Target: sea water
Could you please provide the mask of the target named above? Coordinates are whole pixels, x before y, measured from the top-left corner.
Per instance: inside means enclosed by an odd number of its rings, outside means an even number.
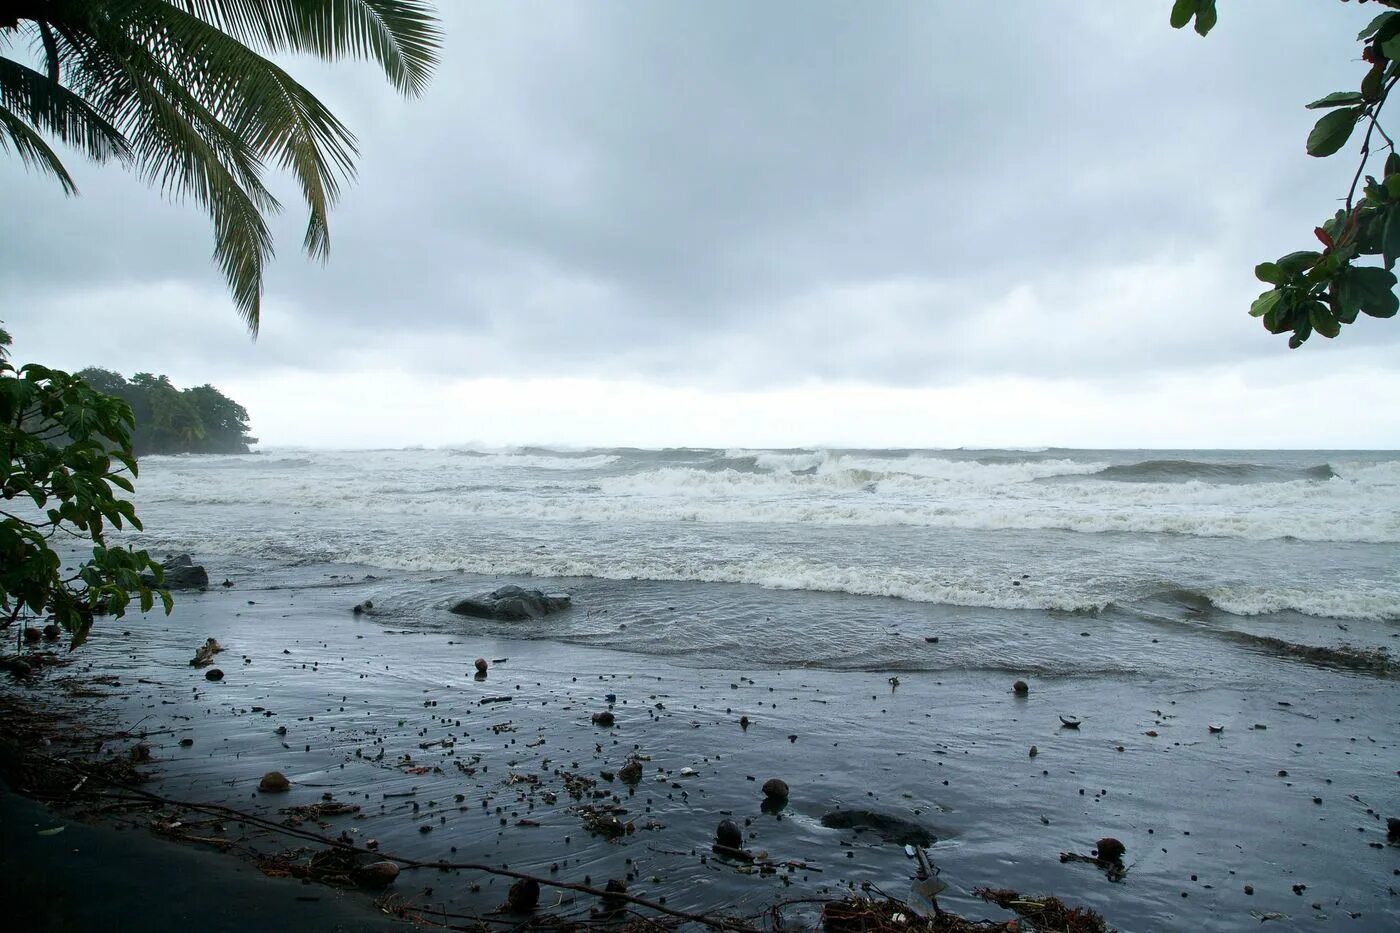
[[[189,551],[262,566],[297,567],[354,564],[386,579],[385,607],[408,624],[446,624],[445,606],[488,578],[573,590],[579,610],[541,627],[500,631],[683,658],[688,663],[920,670],[994,668],[1063,673],[1199,670],[1205,658],[1227,676],[1232,666],[1220,645],[1337,644],[1393,650],[1400,623],[1400,453],[1317,451],[506,449],[277,450],[246,455],[143,458],[136,501],[147,532],[131,539],[160,553]],[[627,619],[597,611],[624,586],[629,594]],[[1091,630],[1092,648],[1076,640]]]

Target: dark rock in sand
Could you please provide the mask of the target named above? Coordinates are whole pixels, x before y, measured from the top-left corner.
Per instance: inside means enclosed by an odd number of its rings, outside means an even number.
[[[1400,818],[1390,817],[1387,820],[1387,841],[1392,844],[1400,844]]]
[[[736,823],[732,820],[726,819],[719,824],[716,831],[716,843],[721,846],[732,849],[738,849],[742,847],[743,839],[742,832]]]
[[[1097,841],[1096,846],[1097,854],[1099,859],[1114,862],[1121,862],[1126,850],[1124,844],[1119,840],[1113,837],[1103,837]]]
[[[783,780],[776,778],[771,778],[762,785],[762,791],[765,797],[771,800],[786,800],[789,796],[789,787]]]
[[[474,660],[474,666],[478,674],[486,675],[488,668],[488,662],[483,658],[479,657]]]
[[[601,900],[604,909],[611,912],[623,909],[628,902],[621,896],[627,894],[627,886],[624,881],[617,879],[610,879],[605,886],[605,893]]]
[[[352,875],[354,881],[360,886],[370,888],[383,888],[394,882],[400,873],[398,865],[391,861],[376,861],[356,868]]]
[[[821,818],[822,825],[828,828],[873,832],[886,841],[902,845],[931,846],[937,838],[930,830],[914,821],[891,815],[867,810],[839,810],[828,813]]]
[[[1014,695],[1023,697],[1028,696],[1029,690],[1028,684],[1022,680],[1016,680],[1013,685],[1013,691]]]
[[[606,727],[610,727],[614,725],[615,721],[615,717],[613,713],[609,711],[594,713],[591,718],[594,724]]]
[[[220,668],[213,668],[205,673],[206,679],[210,681],[218,681],[223,679],[224,673]]]
[[[258,787],[259,791],[272,793],[288,791],[290,787],[290,783],[287,777],[279,771],[269,771],[261,778]]]
[[[533,912],[538,905],[540,894],[540,884],[533,879],[521,879],[512,884],[508,892],[504,908],[507,912],[520,913],[526,913]]]
[[[461,600],[449,609],[455,614],[508,621],[517,621],[535,619],[570,608],[571,598],[566,594],[546,594],[539,590],[529,590],[513,585],[506,585],[488,593]]]
[[[162,581],[158,583],[153,574],[146,573],[141,575],[141,583],[148,587],[159,587],[169,590],[194,589],[206,589],[209,584],[208,574],[204,567],[193,563],[192,558],[187,554],[165,560],[161,565],[164,572]]]

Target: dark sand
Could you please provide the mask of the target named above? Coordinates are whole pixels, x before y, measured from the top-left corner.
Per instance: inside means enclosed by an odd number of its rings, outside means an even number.
[[[471,637],[469,621],[445,617],[442,631],[396,629],[392,616],[351,616],[350,606],[376,595],[375,583],[269,590],[248,576],[231,589],[181,595],[175,616],[102,620],[78,665],[49,673],[28,695],[62,699],[102,729],[146,729],[154,757],[148,789],[178,800],[222,803],[281,820],[279,808],[333,799],[362,806],[360,815],[328,818],[323,832],[377,840],[381,851],[423,860],[478,861],[568,881],[629,879],[629,891],[683,909],[755,915],[777,900],[841,896],[864,881],[904,898],[914,866],[902,847],[869,831],[821,825],[830,811],[866,809],[918,823],[938,839],[931,851],[949,885],[941,904],[971,917],[1009,917],[970,894],[974,886],[1011,887],[1095,908],[1120,930],[1241,929],[1400,928],[1400,848],[1385,845],[1385,816],[1400,813],[1400,696],[1394,679],[1339,671],[1322,680],[1301,660],[1278,660],[1278,689],[1191,686],[1153,677],[1030,679],[1030,697],[1012,697],[1010,674],[975,672],[900,673],[815,670],[710,670],[667,659],[555,643]],[[476,872],[405,870],[393,890],[418,907],[468,915],[501,905],[509,881]],[[762,874],[709,853],[715,825],[728,815],[742,824],[750,850],[807,867]],[[1114,884],[1091,864],[1060,862],[1061,851],[1086,852],[1105,834],[1125,842],[1127,877]],[[165,896],[155,868],[103,894],[109,917]],[[577,807],[616,803],[635,830],[617,839],[591,834]],[[224,645],[218,684],[187,664],[196,646],[212,635]],[[240,848],[274,853],[303,843],[228,825]],[[780,776],[792,787],[787,808],[765,813],[759,785]],[[649,757],[637,789],[605,779],[635,753]],[[585,917],[592,899],[545,890],[541,905]],[[258,777],[275,768],[292,778],[290,793],[259,794]],[[322,897],[312,906],[343,905],[335,891],[280,882],[275,888]],[[194,859],[190,849],[142,839],[133,859],[159,850]],[[565,773],[598,781],[579,801],[569,796]],[[237,920],[250,898],[239,895],[210,907]],[[610,708],[605,695],[616,694],[614,728],[594,726],[590,714]],[[234,857],[199,854],[200,862],[224,859],[232,876],[254,873]],[[472,678],[472,659],[496,660],[484,682]],[[816,921],[816,906],[789,908],[792,921]],[[124,755],[135,739],[114,739],[106,749]],[[1084,720],[1078,731],[1060,727],[1061,713]],[[95,675],[114,675],[119,684],[90,686]],[[628,607],[621,601],[607,608],[623,621]],[[249,913],[243,928],[267,928]]]

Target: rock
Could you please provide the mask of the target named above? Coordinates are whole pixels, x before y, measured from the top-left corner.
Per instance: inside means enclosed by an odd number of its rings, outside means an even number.
[[[765,797],[771,800],[786,800],[789,796],[789,787],[784,780],[776,778],[771,778],[762,785],[762,791]]]
[[[49,641],[54,641],[58,639],[61,633],[60,627],[55,623],[49,623],[41,629],[43,639]]]
[[[507,912],[520,913],[529,913],[534,911],[539,902],[540,886],[538,882],[533,879],[522,879],[517,881],[509,888],[504,908]]]
[[[1028,684],[1023,680],[1016,680],[1013,685],[1013,691],[1014,695],[1022,697],[1028,696],[1029,690]]]
[[[572,599],[566,594],[546,594],[539,590],[528,590],[512,584],[498,588],[492,592],[461,600],[449,609],[455,614],[508,621],[517,621],[535,619],[570,608]]]
[[[290,789],[290,782],[286,776],[278,771],[269,771],[260,779],[258,787],[259,791],[269,793],[284,792]]]
[[[488,663],[483,657],[477,657],[474,662],[474,666],[478,674],[486,674],[488,669]]]
[[[205,567],[194,564],[190,555],[181,555],[162,562],[163,580],[158,583],[153,574],[143,573],[140,579],[142,584],[148,587],[158,587],[168,590],[193,589],[206,589],[210,583]]]
[[[1081,724],[1080,720],[1062,715],[1060,715],[1059,718],[1062,724],[1062,728],[1073,729],[1079,729]]]
[[[212,637],[207,639],[205,643],[197,649],[194,656],[189,663],[191,666],[202,667],[212,663],[215,655],[223,650],[217,641]]]
[[[1125,845],[1119,840],[1113,837],[1103,837],[1096,842],[1097,855],[1099,859],[1112,862],[1121,862],[1126,850]]]
[[[394,882],[400,873],[399,865],[391,861],[377,861],[357,867],[352,874],[353,880],[360,886],[370,888],[383,888]]]
[[[617,777],[624,782],[630,784],[634,784],[640,781],[642,776],[642,767],[641,762],[635,759],[631,759],[618,770]]]
[[[720,822],[716,831],[716,844],[732,849],[741,849],[743,842],[742,832],[737,824],[732,820],[727,819]]]
[[[605,893],[601,900],[604,909],[611,912],[623,909],[627,905],[627,900],[617,895],[626,895],[627,887],[624,881],[617,879],[610,879],[605,886]]]
[[[1400,844],[1400,818],[1390,817],[1387,820],[1387,842],[1394,844]]]
[[[38,628],[25,627],[23,631],[23,640],[29,644],[34,644],[40,641],[42,636],[41,632]]]
[[[219,681],[223,679],[224,673],[220,668],[212,668],[205,673],[206,679],[210,681]]]
[[[1038,755],[1038,746],[1032,745],[1029,750],[1029,757],[1033,758]]]
[[[900,845],[931,846],[937,837],[927,828],[911,820],[869,810],[839,810],[828,813],[821,818],[821,824],[827,828],[871,831],[887,841]]]
[[[609,711],[604,711],[592,714],[591,720],[596,725],[607,727],[613,726],[615,722],[615,717],[613,713]]]
[[[352,609],[352,613],[355,615],[360,615],[364,613],[364,608],[362,604],[356,604]]]

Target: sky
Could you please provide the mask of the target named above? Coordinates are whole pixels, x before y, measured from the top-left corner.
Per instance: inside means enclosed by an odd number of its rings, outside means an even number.
[[[178,385],[212,383],[249,409],[253,432],[268,446],[515,445],[963,447],[967,446],[1393,448],[1400,445],[1400,321],[1362,319],[1331,343],[1318,336],[1296,352],[1247,315],[1256,263],[1314,245],[1310,230],[1335,210],[1356,166],[1352,154],[1312,160],[1302,146],[1316,114],[1301,105],[1330,91],[1355,87],[1364,71],[1355,37],[1375,6],[1310,0],[1228,2],[1208,39],[1168,27],[1169,0],[838,3],[814,0],[643,3],[442,0],[443,61],[422,98],[401,98],[369,63],[285,62],[360,138],[358,175],[331,216],[331,259],[324,265],[299,253],[305,215],[288,178],[273,179],[282,202],[258,339],[249,339],[213,263],[210,221],[196,204],[171,202],[120,169],[65,156],[82,194],[74,199],[0,152],[0,310],[19,362],[165,373]]]

